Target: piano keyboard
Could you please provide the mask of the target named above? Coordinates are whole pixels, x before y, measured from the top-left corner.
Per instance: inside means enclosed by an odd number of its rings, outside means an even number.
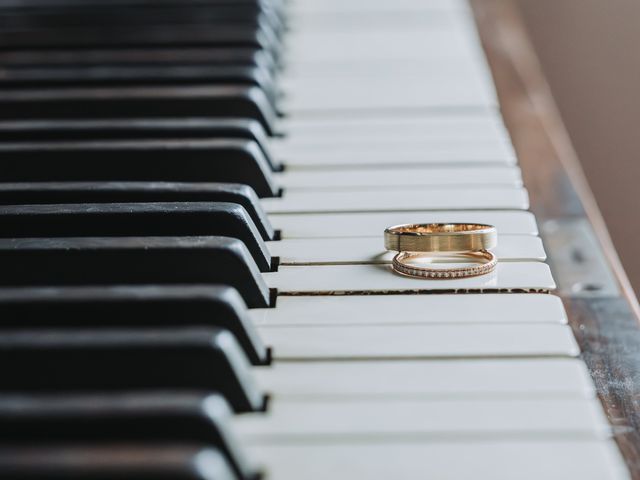
[[[559,298],[510,138],[502,121],[494,85],[469,6],[462,0],[238,0],[112,0],[26,0],[2,2],[0,13],[0,182],[0,478],[24,479],[321,480],[328,479],[631,479]],[[491,275],[442,281],[403,277],[391,273],[391,255],[383,250],[382,231],[390,224],[473,221],[497,226],[499,267]]]

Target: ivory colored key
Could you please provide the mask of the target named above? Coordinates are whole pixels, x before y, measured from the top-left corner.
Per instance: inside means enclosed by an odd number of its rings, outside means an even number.
[[[383,66],[386,59],[396,62],[412,62],[418,67],[431,65],[433,74],[422,77],[427,85],[432,78],[438,78],[438,69],[440,65],[472,68],[467,75],[460,78],[461,81],[489,84],[486,74],[486,65],[480,49],[469,41],[471,36],[464,19],[450,21],[452,28],[423,30],[412,28],[386,29],[382,28],[353,31],[342,28],[335,28],[330,33],[321,27],[305,31],[291,30],[287,62],[288,69],[295,71],[324,65],[328,68],[321,73],[320,77],[342,76],[333,65],[349,62],[354,66],[376,65]],[[400,71],[394,71],[392,67],[369,79],[373,80],[394,76],[403,81],[411,78]],[[292,84],[293,88],[305,88],[306,82]],[[475,105],[479,104],[480,96],[473,97],[469,95]],[[302,52],[303,47],[309,47],[313,51]],[[344,82],[349,82],[350,77],[343,74]],[[455,100],[447,106],[456,105]],[[421,48],[414,48],[419,44]]]
[[[456,142],[496,142],[509,143],[509,136],[500,116],[491,111],[486,112],[452,113],[445,115],[404,112],[400,115],[392,112],[376,115],[353,115],[345,114],[338,117],[308,116],[284,117],[281,125],[286,137],[273,139],[272,146],[277,149],[312,147],[320,147],[362,145],[365,141],[380,144],[396,141],[403,141],[410,145],[415,141]]]
[[[299,62],[312,63],[332,62],[346,60],[351,60],[362,63],[390,58],[434,63],[441,59],[456,59],[462,62],[474,62],[473,52],[466,43],[463,35],[450,29],[434,29],[425,31],[408,30],[388,31],[382,36],[379,31],[364,31],[336,32],[329,35],[318,32],[293,32],[288,37],[287,63],[294,64]]]
[[[352,152],[344,151],[336,151],[308,150],[304,153],[286,152],[277,157],[288,168],[313,169],[328,168],[337,169],[344,168],[397,167],[431,166],[435,168],[445,168],[458,165],[463,166],[471,166],[486,165],[491,167],[498,166],[511,166],[516,164],[516,160],[511,153],[509,147],[500,145],[489,145],[476,148],[472,148],[462,145],[444,145],[446,146],[425,147],[415,146],[414,148],[398,146],[395,150],[391,147],[382,149],[374,150],[363,149]]]
[[[270,220],[275,228],[281,231],[281,238],[321,238],[344,237],[369,237],[378,236],[381,240],[384,229],[390,226],[406,223],[453,223],[457,222],[464,223],[474,222],[494,225],[500,234],[515,234],[538,235],[538,230],[535,218],[532,213],[524,211],[475,211],[446,211],[346,213],[318,214],[285,214],[271,215]]]
[[[411,187],[418,186],[458,188],[480,187],[493,188],[497,186],[505,186],[518,187],[522,186],[522,179],[520,169],[516,167],[484,166],[482,167],[451,167],[443,168],[421,167],[408,168],[400,170],[392,168],[343,169],[333,170],[314,170],[289,168],[283,172],[276,174],[277,182],[289,192],[296,190],[302,190],[306,191],[343,189],[353,191],[357,189],[374,189],[378,191],[385,189],[397,187]]]
[[[387,109],[435,108],[476,107],[488,108],[495,105],[494,96],[487,94],[483,81],[479,81],[477,71],[472,74],[462,75],[445,79],[425,81],[425,77],[403,78],[399,87],[397,78],[388,79],[362,76],[358,78],[340,78],[308,79],[302,85],[291,83],[285,97],[280,102],[283,110],[295,114],[332,111],[359,110],[383,111]]]
[[[428,165],[440,167],[447,167],[459,165],[470,166],[485,165],[492,166],[501,165],[508,166],[516,164],[516,159],[510,146],[500,142],[475,144],[474,142],[465,143],[459,142],[453,142],[445,144],[415,144],[398,142],[398,145],[391,145],[375,148],[375,145],[356,148],[334,149],[310,148],[295,150],[291,149],[283,150],[275,156],[290,168],[333,168],[383,166],[421,166]]]
[[[477,58],[468,55],[469,49],[461,55],[452,55],[448,57],[437,57],[425,62],[418,62],[401,56],[387,57],[390,62],[389,68],[379,70],[377,75],[370,77],[370,80],[383,81],[394,79],[405,82],[417,80],[417,73],[422,74],[426,91],[433,85],[443,83],[447,78],[452,82],[465,83],[472,85],[484,80],[477,70],[481,65]],[[316,84],[324,80],[336,81],[335,85],[338,89],[343,85],[350,85],[361,79],[359,73],[373,72],[373,68],[383,66],[383,58],[372,58],[366,61],[353,57],[343,70],[338,67],[346,63],[347,57],[337,56],[333,60],[292,57],[282,75],[277,80],[285,91],[303,91],[311,84]],[[316,22],[315,27],[308,32],[296,31],[295,37],[316,36],[324,36],[328,37],[338,34],[350,34],[341,25],[327,33],[327,23]],[[245,82],[262,83],[269,87],[273,83],[270,78],[252,78],[245,74]],[[384,21],[384,17],[374,16],[371,21]],[[464,37],[464,32],[460,32],[457,36]],[[407,23],[417,20],[408,19]],[[456,73],[461,75],[456,79]],[[326,67],[323,71],[320,66]]]
[[[461,82],[477,83],[483,79],[478,70],[479,65],[477,61],[466,62],[454,57],[437,59],[437,68],[434,68],[436,62],[429,63],[390,58],[386,69],[380,67],[384,66],[382,60],[373,60],[366,62],[353,61],[348,63],[344,60],[316,62],[306,62],[302,59],[295,63],[289,65],[278,78],[280,84],[285,90],[298,91],[303,90],[310,83],[326,80],[339,81],[349,83],[368,75],[384,81],[393,80],[414,80],[418,75],[423,77],[425,89],[429,88],[436,82],[440,83],[453,78]],[[317,23],[318,30],[326,27]],[[383,21],[379,16],[376,20]]]
[[[434,400],[450,398],[474,398],[480,401],[490,399],[560,397],[594,398],[595,388],[584,363],[577,359],[475,359],[471,360],[410,360],[329,362],[276,362],[269,368],[259,368],[253,370],[261,389],[277,400],[281,398],[301,401],[325,399],[329,401],[367,397],[384,399],[419,398]]]
[[[348,191],[348,190],[317,192],[285,191],[282,197],[261,199],[261,203],[267,213],[308,213],[387,211],[409,211],[475,209],[502,209],[525,210],[529,207],[528,194],[524,188],[496,187],[490,188],[469,188],[452,190],[446,187],[399,187],[394,189]]]
[[[342,296],[337,295],[317,296],[281,296],[277,298],[276,308],[258,308],[249,310],[249,314],[255,325],[263,327],[284,326],[361,325],[373,325],[440,324],[444,325],[459,324],[536,324],[545,323],[562,325],[567,323],[566,313],[559,297],[545,294],[468,294],[463,297],[456,294],[443,294],[441,295],[383,295],[361,296],[356,295]],[[402,311],[412,312],[410,316],[400,315]]]
[[[630,478],[618,449],[613,440],[581,439],[538,439],[508,440],[481,442],[476,440],[460,441],[417,442],[413,441],[369,443],[365,442],[333,442],[329,440],[311,445],[274,444],[249,446],[248,451],[251,457],[263,467],[270,477],[282,480],[299,480],[303,471],[305,480],[325,480],[329,478],[340,480],[360,478],[370,480],[411,479],[427,478],[453,480],[467,480],[473,478],[489,478],[493,480],[564,480],[571,479],[592,480],[626,480]]]
[[[350,11],[346,9],[335,11],[330,10],[313,14],[306,14],[294,8],[290,9],[287,16],[293,31],[320,31],[328,33],[352,29],[357,25],[358,30],[412,28],[428,30],[436,28],[451,28],[451,25],[456,19],[453,11],[445,9],[426,9],[418,8],[413,11],[405,11],[401,8],[396,10],[394,5],[393,15],[389,12],[379,11],[364,6],[360,12]]]
[[[434,168],[447,168],[453,166],[469,167],[486,166],[490,167],[501,166],[513,166],[517,163],[509,147],[497,144],[472,147],[461,145],[430,145],[409,147],[400,145],[396,146],[391,145],[377,149],[365,147],[351,152],[347,150],[317,149],[308,149],[303,153],[292,151],[285,151],[277,156],[287,168],[300,169],[323,169],[395,167],[409,168],[424,166],[430,166]]]
[[[277,360],[327,360],[441,358],[575,357],[580,353],[570,327],[562,325],[542,324],[517,325],[513,324],[487,325],[480,324],[424,325],[347,325],[256,327],[264,343],[273,347],[273,357]],[[406,311],[406,316],[411,316],[412,312]],[[402,311],[395,314],[402,316]]]
[[[513,155],[513,148],[506,133],[500,125],[488,120],[485,125],[456,125],[459,130],[470,129],[461,132],[458,139],[455,135],[455,122],[444,129],[433,128],[431,124],[426,122],[422,128],[391,122],[387,132],[375,123],[367,126],[354,126],[349,121],[342,124],[344,129],[340,131],[332,126],[327,126],[322,123],[306,123],[300,119],[296,124],[293,119],[287,123],[283,123],[284,137],[277,137],[269,146],[277,156],[312,153],[308,149],[317,149],[319,153],[338,153],[342,152],[355,153],[383,151],[391,152],[395,148],[409,149],[414,152],[419,149],[434,148],[434,149],[455,148],[472,153],[475,147],[485,152],[494,149],[506,148]],[[326,132],[330,134],[337,132],[334,139],[316,138],[316,135],[322,135]],[[287,130],[300,130],[300,134],[295,137],[289,137]]]
[[[312,238],[298,239],[287,239],[278,241],[266,242],[272,257],[279,257],[281,265],[312,265],[335,264],[359,264],[368,263],[385,264],[389,263],[396,252],[386,252],[380,237],[365,237],[361,238],[341,238],[319,239]],[[544,261],[546,256],[541,239],[535,236],[527,235],[499,235],[498,247],[494,251],[501,261]]]
[[[302,444],[327,440],[346,442],[387,442],[408,440],[438,443],[451,438],[461,442],[466,439],[486,440],[546,438],[550,440],[562,436],[575,439],[605,438],[611,430],[598,399],[567,399],[502,400],[450,399],[436,401],[414,400],[376,400],[362,399],[346,402],[273,400],[266,413],[241,415],[233,423],[243,444]]]
[[[390,5],[387,1],[379,0],[353,0],[349,2],[345,2],[341,0],[327,0],[320,2],[309,0],[294,0],[288,6],[292,15],[309,16],[313,16],[327,14],[335,14],[354,13],[361,14],[364,9],[370,12],[374,12],[387,13],[391,10]],[[417,2],[414,0],[395,0],[393,4],[393,11],[412,14],[425,12],[426,13],[434,11],[450,11],[461,10],[465,11],[469,8],[463,0],[430,0],[426,2]]]
[[[403,132],[399,134],[388,133],[380,138],[385,133],[369,132],[354,132],[354,138],[341,139],[339,134],[333,143],[312,138],[306,139],[304,136],[296,142],[286,140],[273,145],[274,156],[285,161],[289,168],[329,168],[344,169],[358,167],[372,168],[377,165],[386,166],[406,165],[412,168],[425,167],[444,168],[448,166],[458,167],[460,165],[495,167],[502,163],[512,166],[516,163],[513,147],[508,141],[501,138],[478,139],[472,138],[445,138],[431,139],[426,134],[424,138],[416,138]],[[313,130],[313,135],[322,135],[323,129]]]
[[[394,273],[389,265],[281,266],[277,272],[263,273],[263,277],[270,288],[277,288],[279,295],[298,295],[319,294],[328,295],[377,293],[381,294],[398,293],[414,293],[434,291],[511,292],[547,292],[555,289],[555,283],[546,264],[539,262],[506,262],[498,264],[496,269],[491,273],[475,277],[448,279],[432,279],[408,277]]]

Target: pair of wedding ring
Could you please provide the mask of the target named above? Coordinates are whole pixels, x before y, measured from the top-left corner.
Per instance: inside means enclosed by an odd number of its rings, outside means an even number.
[[[384,234],[385,249],[400,252],[393,257],[392,266],[395,271],[401,274],[413,277],[435,279],[448,279],[470,277],[489,273],[494,270],[497,264],[497,257],[490,251],[497,246],[497,232],[494,226],[482,224],[450,223],[435,223],[431,224],[407,224],[386,228]],[[440,268],[432,266],[435,260],[440,260],[444,256],[456,263],[472,264],[460,267]]]

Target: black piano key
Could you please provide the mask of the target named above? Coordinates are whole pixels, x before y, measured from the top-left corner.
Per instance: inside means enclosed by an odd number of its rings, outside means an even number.
[[[125,140],[82,142],[46,142],[0,143],[0,182],[60,182],[67,181],[90,182],[112,181],[189,182],[226,182],[250,185],[260,197],[274,196],[279,192],[272,171],[259,146],[253,141],[237,139],[191,140],[179,139],[175,140]]]
[[[231,286],[237,289],[248,306],[253,308],[267,307],[270,303],[270,292],[249,252],[240,240],[224,237],[89,237],[85,238],[60,238],[0,239],[0,286],[37,286],[145,284],[222,284]]]
[[[283,0],[2,0],[2,6],[8,8],[17,8],[24,9],[27,13],[30,9],[49,8],[70,8],[91,6],[92,7],[105,7],[118,8],[124,6],[154,7],[167,5],[170,6],[176,5],[186,7],[202,5],[203,3],[209,5],[224,5],[231,4],[236,5],[245,4],[256,5],[262,7],[274,8],[280,10],[284,8]]]
[[[121,118],[160,117],[240,117],[259,121],[268,133],[273,134],[276,115],[266,94],[260,88],[241,86],[150,86],[98,88],[50,89],[39,89],[0,91],[0,118],[7,119]]]
[[[0,121],[0,141],[4,142],[67,141],[105,140],[192,139],[242,139],[254,141],[258,144],[268,163],[275,172],[281,170],[282,166],[275,161],[268,148],[269,139],[261,124],[256,121],[234,118],[195,118],[90,119],[76,120],[38,120]]]
[[[87,329],[31,329],[0,332],[0,360],[4,366],[14,366],[0,370],[0,392],[81,392],[143,390],[215,391],[222,394],[236,412],[258,411],[265,408],[265,398],[252,376],[251,367],[236,339],[228,330],[213,327],[152,328]]]
[[[72,182],[35,182],[33,183],[0,183],[0,205],[18,205],[85,203],[182,202],[225,202],[239,204],[245,209],[264,240],[274,240],[277,236],[252,187],[241,184],[217,183],[178,183],[156,182],[98,182],[94,183]]]
[[[64,7],[12,8],[0,3],[0,27],[5,29],[14,28],[44,28],[51,27],[60,28],[84,26],[134,26],[165,25],[168,29],[187,25],[199,25],[204,24],[215,27],[222,25],[240,25],[257,27],[264,21],[275,30],[280,31],[282,27],[282,20],[278,13],[264,5],[247,3],[227,3],[215,5],[208,4],[192,5],[123,5],[118,7],[94,5],[80,5]]]
[[[34,50],[0,51],[0,64],[9,67],[46,67],[65,66],[69,67],[94,66],[134,66],[189,65],[235,65],[254,66],[265,69],[273,73],[277,66],[275,61],[269,52],[256,48],[230,48],[208,47],[178,48],[165,47],[167,48],[121,49],[80,49]]]
[[[260,29],[254,26],[232,25],[211,27],[204,25],[197,25],[180,28],[168,28],[164,26],[144,27],[82,27],[62,29],[30,29],[0,30],[0,51],[9,51],[24,49],[93,48],[122,48],[152,46],[189,47],[213,46],[231,48],[259,48],[267,50],[276,57],[281,47],[277,35],[263,24]]]
[[[0,329],[43,327],[67,328],[88,327],[153,327],[212,326],[228,329],[236,338],[254,365],[270,363],[270,353],[264,345],[248,315],[244,301],[234,288],[221,285],[131,285],[127,286],[80,287],[40,287],[0,288]]]
[[[0,77],[0,89],[22,88],[77,87],[99,87],[145,85],[247,85],[261,88],[274,103],[276,97],[274,81],[270,72],[254,66],[221,66],[189,65],[165,66],[122,66],[72,67],[4,68]]]
[[[220,451],[211,447],[201,447],[190,445],[158,445],[120,444],[89,446],[77,444],[75,445],[30,447],[0,446],[0,478],[15,480],[114,480],[118,479],[139,480],[241,480],[236,475]]]
[[[209,236],[213,235],[236,238],[242,241],[251,254],[260,271],[271,271],[271,256],[264,242],[245,209],[239,204],[219,202],[172,202],[168,203],[97,203],[38,205],[18,205],[0,206],[0,238],[57,237],[102,237],[119,236],[123,237],[146,236]]]
[[[254,478],[257,472],[250,464],[231,428],[230,421],[233,414],[226,400],[220,394],[172,391],[134,392],[117,393],[65,394],[7,394],[0,397],[0,445],[48,445],[78,443],[92,445],[122,443],[159,444],[177,443],[208,445],[222,452],[240,479]]]

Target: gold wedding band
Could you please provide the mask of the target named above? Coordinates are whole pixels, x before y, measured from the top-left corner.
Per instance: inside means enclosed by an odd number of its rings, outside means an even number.
[[[497,246],[497,232],[495,227],[486,224],[466,223],[431,223],[429,224],[405,224],[387,228],[384,232],[384,243],[386,249],[400,252],[392,259],[392,269],[400,274],[413,277],[433,279],[449,279],[471,277],[491,273],[497,266],[497,257],[489,250]],[[449,253],[457,264],[459,260],[475,265],[447,268],[439,268],[428,265],[444,253]]]
[[[480,262],[480,264],[466,267],[444,268],[436,268],[413,264],[410,261],[417,258],[424,258],[425,254],[410,252],[400,252],[392,259],[392,266],[394,270],[402,275],[432,279],[449,279],[470,277],[487,274],[493,271],[497,264],[497,258],[492,252],[483,250],[472,252],[458,252],[455,256],[475,263]]]
[[[490,225],[482,224],[454,223],[432,223],[430,224],[407,224],[390,227],[384,230],[384,243],[387,250],[403,252],[473,252],[494,249],[497,244],[497,233],[496,228]]]

